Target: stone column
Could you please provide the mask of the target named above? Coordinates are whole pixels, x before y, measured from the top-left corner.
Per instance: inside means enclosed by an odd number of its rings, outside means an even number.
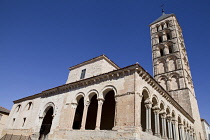
[[[78,104],[77,103],[73,103],[71,104],[72,110],[71,114],[72,112],[71,118],[69,123],[71,124],[69,124],[70,128],[68,129],[72,130],[73,128],[73,126],[75,114],[76,109]]]
[[[186,140],[190,140],[189,139],[188,127],[186,130]]]
[[[184,126],[184,140],[188,140],[187,139],[186,126],[185,128]]]
[[[155,118],[155,135],[159,137],[160,137],[160,130],[159,117],[159,112],[160,112],[159,108],[155,108],[154,112]]]
[[[90,104],[90,103],[88,100],[85,104],[84,102],[84,108],[82,120],[81,130],[85,130],[86,121],[87,117],[88,108]]]
[[[169,135],[168,139],[171,140],[173,139],[172,132],[171,118],[169,115],[167,118],[168,127],[168,131]]]
[[[196,137],[195,131],[193,134],[193,140],[197,140]]]
[[[177,121],[176,120],[172,120],[172,124],[173,130],[174,140],[178,140],[179,136],[178,135],[178,128]]]
[[[184,140],[184,136],[183,127],[181,123],[180,123],[178,127],[179,127],[180,139],[180,140]]]
[[[164,45],[164,53],[165,55],[169,54],[169,49],[167,45]]]
[[[166,132],[167,134],[166,127],[166,114],[164,111],[161,115],[162,125],[162,137],[163,139],[167,139],[167,135]]]
[[[140,103],[139,110],[140,113],[139,118],[140,128],[142,131],[141,119],[141,114],[142,116],[141,112],[142,114],[141,109],[141,104],[143,96],[144,95],[140,95],[139,93],[139,101],[140,99],[139,105]]]
[[[152,106],[151,102],[148,102],[147,104],[147,101],[145,106],[146,108],[146,132],[147,132],[151,134],[152,134],[151,125],[151,110]]]
[[[98,100],[98,104],[97,115],[96,126],[95,130],[100,130],[101,116],[103,103],[104,101],[104,99],[99,98]]]
[[[192,129],[190,132],[190,140],[193,140],[193,135],[192,131],[193,133]]]

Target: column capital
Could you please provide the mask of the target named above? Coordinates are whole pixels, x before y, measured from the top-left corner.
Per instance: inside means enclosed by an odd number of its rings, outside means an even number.
[[[84,101],[84,106],[88,107],[90,105],[90,101],[86,101],[85,103]]]
[[[169,115],[166,116],[166,117],[168,121],[171,121],[172,119],[173,118]]]
[[[145,104],[146,109],[151,109],[152,108],[152,104]]]
[[[155,109],[153,110],[154,114],[160,114],[160,110],[159,109]]]
[[[164,112],[160,112],[161,116],[162,119],[166,119],[166,113]]]
[[[146,104],[151,104],[152,106],[152,103],[148,97],[144,102]]]
[[[77,108],[78,103],[71,103],[72,108],[75,109]]]
[[[160,109],[158,105],[154,105],[156,106],[152,107],[153,110],[155,111],[155,110],[159,112],[160,112]]]
[[[102,106],[104,102],[104,99],[98,99],[98,105],[101,105]]]
[[[172,117],[172,122],[173,124],[177,124],[179,122],[173,118]]]

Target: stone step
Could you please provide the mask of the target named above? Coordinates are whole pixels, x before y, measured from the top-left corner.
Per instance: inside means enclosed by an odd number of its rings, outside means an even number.
[[[14,135],[12,134],[5,134],[0,140],[32,140],[30,137],[30,136]]]

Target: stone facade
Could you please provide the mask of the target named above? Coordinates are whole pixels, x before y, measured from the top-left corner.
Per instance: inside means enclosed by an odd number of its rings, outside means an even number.
[[[205,140],[210,140],[210,126],[206,120],[205,119],[201,119],[203,130]]]
[[[10,111],[0,106],[0,137],[2,137],[2,132],[7,122],[7,121]]]
[[[168,59],[169,70],[177,74],[174,76],[165,70],[165,59],[159,60],[160,54],[168,54],[170,50],[164,49],[164,53],[157,49],[157,43],[156,34],[157,24],[167,21],[167,24],[178,22],[173,14],[169,16],[159,17],[162,19],[150,24],[153,50],[154,78],[148,73],[138,64],[131,65],[123,68],[119,67],[104,55],[89,60],[70,68],[70,72],[66,84],[53,88],[31,96],[20,99],[15,101],[8,120],[8,126],[4,129],[3,134],[9,134],[30,136],[35,140],[39,139],[58,140],[121,140],[158,140],[162,139],[177,140],[196,140],[203,139],[203,132],[201,127],[201,123],[197,121],[199,117],[198,108],[193,88],[186,83],[186,74],[183,70],[183,57],[179,56],[181,52],[177,49],[175,54]],[[164,75],[166,79],[170,76],[170,88],[164,85],[164,81],[158,80]],[[179,100],[178,93],[186,98],[189,109],[184,106],[183,100]],[[166,39],[167,35],[162,37],[162,41]],[[176,60],[177,65],[173,66]],[[190,69],[187,73],[189,77]],[[191,112],[192,108],[196,112]],[[180,27],[176,26],[175,30]],[[179,77],[179,85],[177,83]]]

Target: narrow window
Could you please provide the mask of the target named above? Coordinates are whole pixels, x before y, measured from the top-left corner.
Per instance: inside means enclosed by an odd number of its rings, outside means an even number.
[[[169,46],[169,53],[173,53],[173,49],[172,46]]]
[[[18,105],[17,112],[19,112],[20,108],[21,105]]]
[[[164,24],[161,24],[162,31],[164,28]]]
[[[161,48],[160,51],[160,55],[163,56],[164,54],[163,48]]]
[[[159,43],[162,43],[163,41],[161,36],[159,36]]]
[[[32,103],[33,102],[29,102],[28,106],[28,110],[30,110]]]
[[[23,123],[22,128],[24,126],[26,119],[27,118],[23,118]]]
[[[13,122],[12,124],[13,126],[15,122],[15,118],[13,118]]]
[[[171,38],[171,37],[170,33],[167,33],[167,40],[170,40]]]
[[[166,22],[167,29],[169,26],[169,22]]]
[[[159,26],[156,26],[156,30],[158,31],[160,30],[158,30]]]
[[[80,79],[84,79],[86,71],[86,69],[83,69],[81,73]]]

